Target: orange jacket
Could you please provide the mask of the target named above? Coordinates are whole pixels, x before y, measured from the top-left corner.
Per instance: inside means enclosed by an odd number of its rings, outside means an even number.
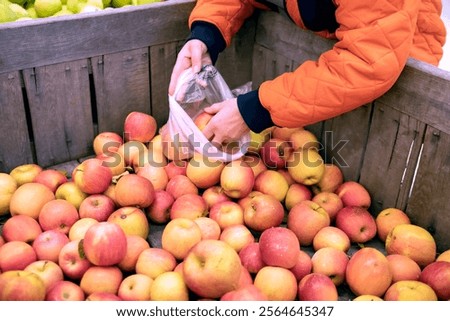
[[[442,7],[441,0],[378,0],[374,1],[334,0],[337,29],[333,32],[314,30],[320,35],[338,40],[332,49],[321,54],[317,61],[306,61],[295,70],[262,83],[257,94],[262,105],[269,113],[274,125],[290,127],[300,127],[337,116],[373,100],[385,93],[396,82],[409,56],[432,64],[437,65],[441,57],[446,34],[444,25],[440,18]],[[255,8],[266,9],[268,8],[253,0],[198,0],[189,20],[190,27],[195,22],[202,21],[216,26],[227,46],[247,18],[253,14]],[[286,9],[292,20],[301,28],[305,28],[297,0],[286,0]]]

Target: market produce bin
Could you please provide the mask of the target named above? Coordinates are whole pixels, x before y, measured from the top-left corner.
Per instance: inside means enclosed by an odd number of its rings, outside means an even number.
[[[0,171],[7,172],[19,164],[35,162],[44,167],[57,166],[92,155],[92,140],[97,133],[104,131],[123,132],[123,119],[130,111],[142,111],[152,114],[161,126],[168,118],[167,88],[176,55],[188,34],[187,19],[196,1],[174,0],[149,5],[68,16],[17,22],[0,25],[0,108],[2,116],[0,130]],[[382,208],[397,207],[406,211],[414,223],[424,227],[435,237],[439,250],[450,249],[450,181],[450,73],[411,59],[393,88],[379,99],[339,117],[309,126],[322,142],[322,154],[327,162],[334,162],[341,166],[346,180],[357,180],[367,188],[373,199],[371,211],[375,216]],[[334,43],[295,27],[286,17],[270,12],[257,14],[246,23],[229,48],[219,58],[217,66],[231,88],[251,81],[254,89],[264,80],[293,69],[304,60],[316,58]]]

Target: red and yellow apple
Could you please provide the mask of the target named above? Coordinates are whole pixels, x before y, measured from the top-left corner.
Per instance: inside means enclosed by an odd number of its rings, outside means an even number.
[[[154,199],[154,195],[155,191],[152,183],[147,179],[143,177],[133,173],[123,176],[117,181],[115,190],[115,194],[116,200],[120,206],[125,207],[131,206],[135,206],[141,208],[146,208],[151,205]]]
[[[45,260],[54,262],[58,262],[59,255],[62,248],[70,241],[68,237],[65,233],[60,230],[55,229],[51,229],[43,232],[37,236],[35,240],[33,241],[32,246],[36,254],[37,260]]]
[[[63,280],[55,283],[47,292],[45,299],[47,301],[85,301],[85,295],[83,291],[79,285],[71,281],[67,280]]]
[[[398,281],[394,283],[388,288],[383,297],[385,301],[437,301],[438,299],[436,294],[432,288],[427,284],[423,282],[415,280],[404,280],[402,281]]]
[[[143,112],[134,111],[129,113],[125,119],[124,124],[124,141],[137,141],[145,143],[149,142],[155,135],[157,130],[157,124],[156,120],[153,116]]]
[[[336,286],[333,282],[327,275],[319,273],[310,273],[302,278],[298,285],[298,296],[299,300],[304,301],[338,301],[338,292]]]
[[[272,169],[268,169],[259,174],[255,179],[254,184],[253,190],[259,191],[265,194],[269,194],[274,196],[278,201],[283,202],[284,201],[289,188],[289,185],[286,179],[282,174],[277,171]]]
[[[244,197],[252,191],[254,184],[255,179],[253,171],[249,165],[242,160],[238,159],[230,162],[226,164],[222,170],[220,178],[220,185],[223,189],[225,194],[231,198],[236,199]]]
[[[287,160],[286,165],[289,173],[296,182],[309,186],[317,184],[322,178],[324,174],[325,170],[324,160],[317,150],[313,149],[298,149],[291,153],[291,154]]]
[[[150,301],[151,297],[150,292],[153,279],[146,275],[137,273],[126,276],[122,281],[119,287],[117,295],[124,301]]]
[[[141,237],[146,240],[150,231],[150,225],[148,221],[147,217],[145,213],[142,209],[132,206],[124,206],[116,210],[108,217],[107,222],[114,223],[120,226],[126,235],[136,235]]]
[[[55,194],[46,186],[42,184],[38,183],[34,183],[26,183],[18,187],[17,189],[11,197],[9,211],[12,216],[21,214],[29,216],[37,220],[42,207],[48,202],[55,199]]]
[[[247,245],[254,242],[255,238],[251,231],[250,231],[248,227],[243,224],[234,224],[236,225],[231,225],[224,228],[221,233],[219,239],[227,243],[238,253]]]
[[[419,265],[415,261],[408,257],[400,254],[391,254],[386,256],[388,260],[389,264],[392,274],[392,283],[399,281],[404,280],[419,280],[421,273],[421,269]]]
[[[84,255],[83,242],[82,240],[73,240],[66,244],[60,251],[58,258],[58,264],[61,268],[63,272],[66,277],[72,280],[80,280],[86,271],[93,265]]]
[[[285,199],[284,200],[284,204],[287,210],[291,210],[294,206],[304,200],[312,200],[312,192],[308,186],[298,183],[292,183],[289,187],[286,193]]]
[[[213,159],[199,153],[194,153],[193,157],[190,159],[186,168],[186,175],[198,188],[203,189],[216,185],[220,182],[221,172],[225,165],[222,161]]]
[[[208,214],[208,210],[206,202],[202,196],[197,194],[184,194],[175,199],[171,207],[170,212],[170,219],[181,218],[187,218],[192,220],[199,217],[205,216]]]
[[[150,248],[150,245],[147,240],[139,236],[135,235],[127,235],[127,248],[125,257],[116,265],[123,271],[128,272],[135,270],[136,264],[139,257],[143,250]]]
[[[264,263],[269,266],[277,266],[290,269],[298,262],[298,257],[300,254],[300,243],[295,233],[289,228],[279,226],[266,229],[261,234],[259,238],[261,257]]]
[[[170,211],[173,204],[175,200],[173,196],[168,191],[164,190],[155,190],[154,199],[152,203],[146,210],[147,217],[153,222],[162,224],[163,223],[167,223],[170,219]]]
[[[56,230],[60,231],[67,235],[72,225],[79,220],[79,215],[78,211],[74,205],[68,201],[63,199],[55,199],[50,201],[43,205],[39,213],[38,221],[43,231]]]
[[[6,173],[0,173],[0,216],[2,216],[9,213],[9,209],[10,203],[12,196],[17,189],[18,185],[14,178],[10,175]]]
[[[385,242],[388,234],[396,225],[403,224],[411,224],[410,220],[407,214],[403,211],[397,208],[388,208],[381,210],[377,215],[375,220],[377,228],[377,234],[379,238],[382,242]]]
[[[349,206],[356,206],[365,208],[369,208],[371,204],[371,197],[368,191],[361,183],[354,181],[348,180],[350,181],[346,181],[339,185],[335,192],[341,199],[343,203],[344,207]]]
[[[12,270],[6,271],[0,274],[0,301],[42,301],[45,299],[46,291],[45,285],[41,278],[36,274],[32,272],[20,270]]]
[[[156,277],[153,281],[151,285],[150,292],[150,296],[152,301],[189,301],[189,290],[184,281],[183,276],[179,273],[172,271],[168,271],[162,273]]]
[[[296,278],[292,272],[288,269],[282,267],[274,266],[263,266],[256,274],[254,280],[254,284],[260,291],[266,295],[269,301],[292,301],[296,298],[298,289],[298,284]]]
[[[255,231],[261,232],[268,228],[273,227],[279,226],[283,221],[285,213],[284,208],[281,202],[277,200],[274,196],[267,194],[260,194],[250,199],[245,203],[244,207],[244,223],[251,229]]]
[[[72,179],[75,183],[84,193],[89,194],[101,194],[107,189],[110,184],[112,180],[112,171],[107,167],[103,165],[103,161],[99,159],[95,158],[90,158],[85,160],[81,163],[75,167],[72,173]]]
[[[26,215],[20,214],[8,218],[4,224],[2,228],[2,236],[6,242],[13,241],[23,241],[27,243],[32,243],[37,236],[43,232],[38,222],[33,218]]]
[[[179,217],[180,218],[175,218],[168,222],[164,228],[162,233],[161,240],[162,248],[171,253],[175,258],[179,260],[183,260],[187,255],[192,247],[198,243],[202,238],[202,234],[199,226],[192,219]]]
[[[135,268],[136,273],[144,274],[154,279],[159,275],[164,272],[173,271],[177,263],[176,258],[168,251],[162,248],[155,248],[151,247],[143,250],[138,257]]]
[[[336,286],[338,286],[344,283],[345,279],[346,270],[349,259],[346,253],[342,250],[332,247],[325,247],[318,250],[313,254],[311,258],[312,268],[312,273],[318,273],[326,275],[331,279]]]
[[[217,222],[222,230],[228,227],[233,225],[244,224],[244,210],[237,202],[231,201],[226,201],[220,202],[212,206],[209,210],[209,217]]]
[[[80,218],[92,218],[99,222],[106,221],[111,214],[113,213],[116,208],[116,206],[113,199],[104,194],[93,194],[86,197],[81,203],[78,210]]]
[[[120,285],[123,279],[123,274],[121,270],[116,266],[91,266],[83,275],[80,281],[80,286],[86,295],[88,296],[94,293],[107,293],[117,295]]]

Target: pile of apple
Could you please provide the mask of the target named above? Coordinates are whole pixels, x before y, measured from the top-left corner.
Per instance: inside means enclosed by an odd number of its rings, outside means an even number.
[[[310,300],[338,300],[340,286],[350,289],[354,300],[450,300],[450,250],[437,254],[435,239],[427,230],[412,223],[406,213],[397,208],[387,208],[379,213],[370,213],[371,198],[367,188],[355,181],[345,181],[340,167],[324,162],[320,154],[320,143],[308,129],[273,127],[259,134],[251,133],[252,142],[245,157],[225,163],[197,153],[177,158],[177,150],[158,128],[154,118],[144,113],[131,112],[124,121],[124,136],[109,132],[98,133],[93,142],[95,156],[80,162],[69,175],[57,169],[42,168],[35,164],[22,164],[8,173],[0,173],[0,214],[4,219],[0,239],[0,300]],[[152,227],[160,227],[157,246],[150,241]],[[204,115],[195,120],[200,129],[209,118]],[[371,246],[376,239],[383,247]]]

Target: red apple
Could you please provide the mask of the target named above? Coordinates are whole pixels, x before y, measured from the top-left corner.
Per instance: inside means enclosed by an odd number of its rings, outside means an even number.
[[[315,184],[311,188],[315,195],[321,192],[335,192],[340,185],[344,182],[344,179],[342,171],[336,164],[325,164],[325,169],[323,174],[320,180]]]
[[[58,259],[58,264],[61,268],[65,276],[73,280],[80,280],[83,275],[92,264],[84,255],[83,242],[82,240],[74,240],[64,245],[59,254]]]
[[[123,275],[120,269],[116,266],[91,266],[83,275],[80,281],[80,286],[83,290],[87,296],[93,293],[99,292],[113,294],[117,295],[118,290],[123,279]]]
[[[130,174],[122,176],[117,182],[115,192],[116,200],[121,207],[130,206],[136,206],[141,208],[145,208],[151,205],[154,199],[154,193],[155,193],[153,185],[149,180],[143,177],[136,174]]]
[[[312,200],[312,193],[311,189],[307,186],[299,183],[292,183],[289,187],[285,197],[284,203],[286,208],[288,211],[297,204],[304,200]]]
[[[83,291],[79,285],[71,281],[66,280],[62,280],[55,283],[48,291],[45,298],[46,301],[85,301],[85,295]]]
[[[450,262],[441,261],[437,261],[431,263],[424,268],[420,276],[420,281],[425,283],[429,285],[435,292],[438,298],[438,299],[446,301],[450,300]]]
[[[330,225],[330,219],[326,211],[315,202],[308,200],[304,200],[296,205],[289,211],[287,219],[287,227],[294,232],[299,240],[301,245],[307,246],[311,245],[315,236],[322,228]]]
[[[35,252],[31,245],[22,241],[11,241],[6,243],[0,247],[0,271],[4,272],[12,270],[22,270],[28,265],[38,259]]]
[[[342,285],[345,280],[346,269],[349,259],[347,255],[343,250],[337,249],[333,247],[325,247],[316,251],[313,255],[311,259],[312,265],[312,273],[320,273],[328,276],[333,282],[336,286]]]
[[[221,172],[225,165],[222,161],[215,160],[199,153],[194,153],[193,157],[190,159],[186,168],[186,175],[198,188],[205,189],[212,186],[217,185],[220,181]]]
[[[344,231],[348,236],[351,242],[360,243],[364,243],[372,239],[376,236],[377,230],[375,220],[368,210],[362,207],[356,206],[347,206],[339,210],[335,218],[335,226],[340,229]]]
[[[221,233],[221,229],[218,223],[214,220],[209,217],[205,216],[206,217],[201,217],[194,219],[194,222],[199,226],[201,233],[202,240],[203,239],[213,239],[218,240],[220,237]]]
[[[296,130],[292,131],[292,132],[289,137],[289,141],[291,144],[294,150],[300,149],[300,148],[304,149],[313,148],[318,150],[320,146],[320,144],[315,134],[308,130],[303,128],[297,128]]]
[[[385,247],[387,254],[400,254],[408,256],[416,262],[422,269],[429,264],[435,261],[436,257],[436,243],[432,235],[424,228],[420,226],[412,224],[399,224],[392,229],[388,235],[385,242]]]
[[[282,139],[272,137],[263,144],[260,151],[261,158],[266,166],[266,167],[274,169],[282,168],[286,167],[287,160],[290,156],[292,154],[293,150],[292,146],[290,142]]]
[[[36,175],[36,176],[33,180],[33,182],[40,183],[45,185],[50,188],[50,190],[54,193],[55,193],[58,187],[62,184],[68,181],[68,179],[64,173],[58,170],[52,169],[44,169]]]
[[[266,194],[262,194],[254,197],[245,205],[244,210],[244,223],[252,230],[261,232],[268,228],[273,227],[279,226],[282,222],[284,218],[284,208],[281,202],[277,200],[274,196]]]
[[[135,235],[127,235],[127,248],[125,257],[116,265],[122,270],[127,272],[135,270],[136,264],[139,257],[143,250],[150,248],[150,245],[147,240],[139,236]]]
[[[259,238],[261,256],[263,261],[266,265],[283,267],[290,270],[297,262],[300,251],[300,243],[295,233],[291,230],[285,227],[273,227],[267,229],[262,232]]]
[[[186,173],[188,162],[187,160],[180,160],[176,161],[170,161],[164,168],[166,172],[169,179],[169,180],[173,177],[177,175],[186,175]]]
[[[80,189],[82,191],[87,194],[100,194],[104,192],[109,186],[112,180],[112,171],[107,167],[103,165],[103,161],[94,157],[89,159],[85,160],[77,166],[74,169],[72,173],[72,179],[75,183]]]
[[[187,255],[191,248],[199,242],[202,238],[200,227],[192,219],[179,217],[173,219],[169,222],[168,222],[163,231],[161,238],[162,248],[166,250],[172,254],[175,258],[179,260],[183,260]]]
[[[153,279],[146,275],[142,274],[131,274],[123,279],[118,290],[118,295],[122,300],[127,301],[150,301],[151,299],[150,292]]]
[[[114,201],[109,197],[103,194],[94,194],[86,197],[81,203],[79,209],[79,218],[93,218],[99,222],[107,220],[111,213],[113,213],[116,208]]]
[[[201,297],[210,299],[219,298],[226,293],[237,288],[242,267],[239,256],[233,248],[223,241],[217,240],[202,240],[194,246],[184,260],[183,267],[183,275],[187,286],[192,291]]]
[[[18,187],[26,183],[28,183],[33,182],[34,178],[43,170],[43,168],[36,164],[31,163],[27,164],[22,164],[15,167],[11,170],[9,174],[16,182]]]
[[[254,184],[255,177],[253,171],[249,165],[245,162],[241,160],[235,160],[226,164],[221,173],[220,180],[220,185],[223,189],[225,194],[231,198],[236,199],[244,197],[252,191]]]
[[[231,200],[227,201],[220,202],[212,206],[209,211],[209,217],[217,222],[222,230],[228,227],[233,225],[244,224],[244,211],[242,207],[237,203]]]
[[[138,168],[136,172],[137,175],[143,177],[147,179],[151,182],[153,186],[155,191],[165,190],[166,187],[169,180],[167,173],[163,166],[158,166],[151,164],[146,164],[143,166]]]
[[[272,266],[265,266],[259,270],[255,276],[254,285],[262,292],[267,296],[269,301],[292,301],[296,298],[297,294],[298,286],[297,281],[293,273],[288,269],[282,267]]]
[[[10,205],[9,210],[11,215],[13,216],[21,214],[29,216],[37,220],[40,211],[43,206],[48,202],[55,199],[55,194],[46,186],[40,183],[32,183],[26,183],[18,187],[12,196],[10,200]]]
[[[394,283],[398,281],[405,280],[419,280],[421,273],[421,269],[419,265],[415,261],[408,257],[400,254],[392,254],[385,257],[388,259],[389,264],[392,274],[392,282]]]
[[[371,197],[368,191],[362,184],[355,181],[346,181],[339,185],[335,192],[341,199],[343,203],[344,207],[349,206],[356,206],[365,208],[369,208],[371,204]]]
[[[93,264],[100,266],[110,266],[118,263],[126,256],[127,243],[126,234],[120,226],[114,223],[108,222],[99,222],[89,228],[86,232],[83,242],[83,246],[86,257]]]
[[[154,199],[151,205],[146,209],[147,217],[152,221],[156,223],[167,223],[170,219],[170,211],[173,204],[175,200],[171,194],[165,190],[155,190]]]
[[[68,234],[69,240],[77,240],[84,239],[85,234],[88,229],[93,225],[97,223],[98,223],[98,221],[92,218],[82,218],[75,222],[70,229]]]
[[[377,234],[380,240],[384,242],[386,241],[387,236],[392,229],[396,226],[400,224],[411,224],[410,220],[407,214],[401,210],[396,208],[387,208],[380,211],[377,215],[375,219],[377,227]]]
[[[139,141],[145,143],[149,142],[155,135],[157,128],[157,124],[156,119],[152,116],[143,112],[133,111],[126,116],[124,123],[124,135],[125,141]]]
[[[392,273],[389,266],[389,263],[385,255],[377,249],[370,247],[365,247],[356,251],[351,257],[347,265],[345,279],[351,291],[357,296],[367,294],[382,297],[391,284],[392,280]]]
[[[3,226],[2,231],[2,235],[7,242],[12,241],[23,241],[27,243],[32,243],[37,236],[42,232],[42,230],[38,222],[33,218],[29,216],[18,214],[20,215],[13,216],[7,219]]]
[[[259,156],[250,154],[245,154],[242,159],[252,168],[254,175],[255,178],[261,173],[268,169],[261,158]]]
[[[207,204],[209,209],[214,205],[217,203],[224,201],[230,201],[231,199],[230,197],[226,195],[222,187],[218,185],[216,185],[208,188],[203,191],[202,196],[205,200]]]
[[[101,154],[110,155],[116,153],[118,149],[123,143],[123,139],[118,133],[112,132],[104,131],[106,132],[101,132],[94,137],[93,144],[94,153],[97,155],[103,155]]]
[[[298,282],[304,277],[312,272],[312,263],[310,255],[306,252],[302,250],[301,249],[296,263],[290,270],[294,275],[296,278]]]
[[[243,224],[234,224],[236,225],[231,225],[224,228],[221,233],[219,239],[227,243],[238,253],[247,245],[255,241],[255,237],[247,227]]]
[[[338,301],[338,292],[336,287],[332,280],[326,275],[318,273],[310,273],[301,279],[298,285],[298,296],[299,300],[304,301]]]
[[[272,169],[268,169],[261,173],[255,178],[253,190],[259,191],[263,193],[272,195],[276,198],[281,202],[284,202],[289,186],[288,182],[284,176],[277,171]]]
[[[69,242],[69,238],[66,234],[59,230],[53,229],[55,230],[48,230],[43,232],[33,241],[32,246],[36,254],[38,260],[46,260],[54,262],[58,262],[59,253],[64,246]]]
[[[346,233],[342,230],[334,226],[326,226],[319,230],[313,239],[313,243],[312,244],[315,251],[319,250],[320,248],[329,247],[333,247],[346,252],[350,249],[351,243],[350,239]]]
[[[299,129],[303,128],[301,127],[292,127],[294,128],[286,127],[282,127],[274,126],[271,131],[271,137],[279,139],[286,141],[289,141],[291,134]]]
[[[18,270],[4,271],[4,272],[0,274],[0,301],[44,301],[46,292],[45,285],[41,278],[37,274],[28,271]]]
[[[336,216],[339,210],[340,210],[344,207],[341,198],[336,194],[332,192],[319,192],[313,196],[311,200],[315,202],[323,208],[324,208],[330,217],[331,222],[334,222]]]
[[[202,131],[213,116],[213,114],[208,113],[204,111],[201,111],[198,115],[197,114],[193,120],[195,125]]]
[[[25,271],[33,272],[41,278],[44,283],[47,293],[51,287],[56,283],[63,280],[64,276],[61,267],[56,263],[52,261],[43,260],[39,260],[29,264],[24,270]]]
[[[122,301],[122,299],[117,295],[112,293],[102,292],[93,292],[86,297],[85,301]]]
[[[120,226],[126,235],[136,235],[142,237],[143,239],[147,239],[150,229],[150,225],[148,221],[147,217],[145,213],[142,209],[136,207],[130,206],[126,206],[120,208],[115,211],[108,217],[107,222],[114,223]]]
[[[165,272],[173,270],[177,264],[176,257],[168,251],[162,248],[155,248],[151,247],[142,251],[137,260],[135,269],[136,273],[144,274],[154,279],[159,275]]]
[[[184,194],[175,199],[171,207],[170,212],[170,219],[181,218],[185,218],[194,219],[199,217],[206,216],[208,212],[206,201],[202,197],[201,195],[195,194]]]
[[[79,219],[79,215],[77,209],[73,204],[66,200],[60,199],[56,199],[48,202],[41,208],[38,219],[40,225],[43,231],[54,230],[58,230],[62,232],[67,235],[72,225]]]
[[[243,287],[231,291],[224,294],[220,299],[220,301],[268,301],[268,298],[266,294],[265,294],[253,284],[250,284]]]
[[[183,195],[188,194],[199,194],[199,191],[197,187],[187,176],[183,175],[179,174],[181,175],[176,175],[170,179],[169,180],[166,187],[166,191],[168,192],[176,199]]]
[[[239,258],[240,256],[242,266],[246,268],[251,274],[256,274],[260,269],[266,265],[262,259],[259,242],[250,243],[243,247],[239,253]]]

